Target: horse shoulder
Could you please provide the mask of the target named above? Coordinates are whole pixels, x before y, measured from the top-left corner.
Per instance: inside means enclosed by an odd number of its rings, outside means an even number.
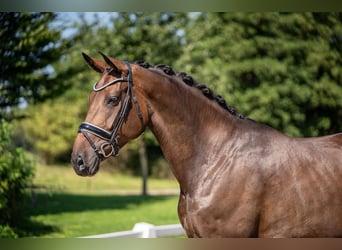
[[[258,224],[264,186],[263,173],[263,161],[262,156],[266,154],[264,149],[269,147],[267,136],[262,136],[254,132],[235,135],[235,139],[229,140],[221,145],[221,150],[213,157],[208,159],[202,169],[205,169],[201,176],[193,186],[194,193],[182,195],[180,199],[180,208],[186,216],[183,216],[185,227],[192,228],[188,231],[195,233],[191,236],[206,237],[252,237],[258,235]]]

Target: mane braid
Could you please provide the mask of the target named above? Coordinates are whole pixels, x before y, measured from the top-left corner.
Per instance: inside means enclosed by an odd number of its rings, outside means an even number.
[[[227,111],[231,114],[241,119],[245,119],[245,117],[237,112],[234,108],[227,104],[227,103],[221,95],[218,95],[213,92],[210,88],[205,85],[201,83],[197,83],[191,76],[184,72],[180,72],[176,74],[173,69],[169,66],[164,64],[159,64],[155,66],[154,65],[154,68],[158,69],[162,71],[166,74],[172,76],[176,76],[182,79],[183,82],[189,86],[194,87],[201,91],[203,95],[207,97],[208,99],[216,101],[219,105],[219,106]],[[153,66],[146,62],[141,60],[134,62],[136,64],[147,69],[149,68],[153,68],[153,67]]]

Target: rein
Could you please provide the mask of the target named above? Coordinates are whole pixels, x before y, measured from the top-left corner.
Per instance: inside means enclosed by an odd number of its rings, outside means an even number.
[[[119,82],[128,82],[128,86],[123,104],[115,123],[112,131],[108,131],[102,128],[87,122],[81,123],[78,130],[78,133],[82,133],[96,153],[99,158],[107,158],[111,156],[117,156],[120,148],[118,144],[117,137],[118,133],[121,128],[124,121],[127,116],[129,110],[129,106],[131,98],[136,108],[141,125],[143,126],[143,118],[140,107],[133,89],[133,82],[131,66],[127,61],[125,63],[128,69],[128,78],[122,77],[114,80],[105,84],[101,87],[97,88],[98,82],[95,83],[93,87],[93,91],[98,92],[110,86]],[[107,142],[105,142],[98,148],[90,137],[88,133],[92,134]],[[106,154],[105,150],[107,147],[111,147],[110,152]]]

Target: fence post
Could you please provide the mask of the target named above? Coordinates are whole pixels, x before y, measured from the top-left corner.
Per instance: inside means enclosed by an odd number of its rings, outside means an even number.
[[[139,222],[141,223],[136,223],[134,226],[133,231],[137,232],[141,232],[141,238],[157,238],[157,235],[155,230],[155,226],[152,224],[151,224],[144,222]]]

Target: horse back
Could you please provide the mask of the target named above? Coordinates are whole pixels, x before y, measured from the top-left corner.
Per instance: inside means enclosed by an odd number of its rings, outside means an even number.
[[[285,149],[276,161],[274,161],[270,173],[272,173],[267,180],[262,213],[259,228],[259,236],[270,237],[342,237],[342,231],[342,133],[322,137],[299,139],[285,139],[283,145]]]
[[[340,149],[338,150],[342,150],[342,133],[336,133],[338,134],[328,135],[330,136],[317,137],[316,140],[321,141],[324,143],[325,143],[326,147],[330,147]]]

